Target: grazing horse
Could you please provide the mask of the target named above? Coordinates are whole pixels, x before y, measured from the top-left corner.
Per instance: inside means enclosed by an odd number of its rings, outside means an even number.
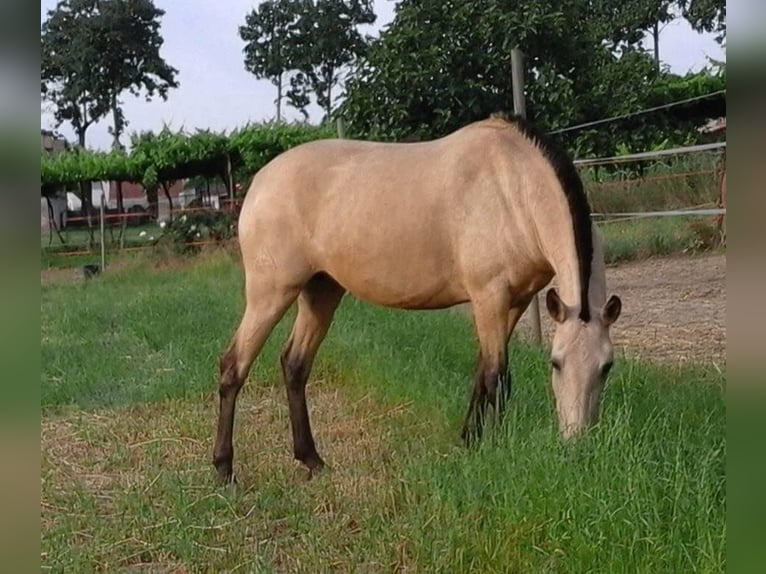
[[[572,436],[597,419],[601,390],[614,356],[608,329],[622,310],[619,297],[606,298],[605,271],[600,242],[591,225],[590,211],[579,176],[570,158],[527,122],[519,117],[492,116],[434,141],[414,143],[384,143],[334,139],[302,144],[278,156],[256,174],[243,204],[238,229],[246,283],[246,309],[231,344],[220,360],[220,410],[213,458],[220,480],[232,481],[232,435],[236,399],[253,362],[275,325],[297,298],[297,317],[280,359],[286,387],[295,457],[314,472],[324,464],[315,448],[304,391],[318,349],[328,331],[336,309],[346,291],[360,299],[377,305],[405,309],[439,309],[470,301],[480,348],[478,367],[462,437],[467,441],[479,436],[488,405],[500,414],[511,393],[507,348],[512,331],[534,295],[556,276],[559,289],[547,291],[546,306],[556,324],[551,357],[553,386],[560,431],[564,437]]]

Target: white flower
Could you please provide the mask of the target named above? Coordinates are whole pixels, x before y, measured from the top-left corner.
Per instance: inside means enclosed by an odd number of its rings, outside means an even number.
[[[197,232],[195,236],[196,238],[200,238],[201,237],[201,233],[199,232]]]
[[[194,231],[198,228],[194,224],[190,226],[190,231]]]
[[[159,225],[160,227],[164,229],[165,228],[167,224],[166,221],[161,221]]]
[[[148,233],[144,230],[143,230],[139,233],[139,237],[145,237],[147,234]]]
[[[180,219],[181,219],[181,222],[186,222],[187,218],[186,214],[182,215]]]
[[[154,236],[150,236],[149,239],[151,241],[153,241],[154,240]]]

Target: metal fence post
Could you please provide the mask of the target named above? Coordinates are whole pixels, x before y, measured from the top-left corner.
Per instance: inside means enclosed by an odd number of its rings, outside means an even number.
[[[514,113],[520,116],[526,117],[526,111],[524,95],[524,84],[523,53],[518,49],[511,50],[511,56],[513,99]],[[533,338],[539,345],[542,341],[542,333],[538,294],[535,294],[532,299],[529,311],[531,315]]]
[[[105,270],[105,196],[102,188],[100,199],[100,236],[101,258],[101,271]]]

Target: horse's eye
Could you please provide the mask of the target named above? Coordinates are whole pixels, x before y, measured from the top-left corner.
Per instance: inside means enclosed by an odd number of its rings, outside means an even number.
[[[602,377],[606,377],[609,373],[612,367],[613,367],[613,363],[611,360],[602,367],[601,374]]]
[[[554,370],[559,371],[561,370],[561,364],[559,360],[557,359],[551,359],[551,364]]]

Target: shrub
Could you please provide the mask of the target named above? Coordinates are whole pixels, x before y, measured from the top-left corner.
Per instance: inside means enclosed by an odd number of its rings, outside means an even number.
[[[211,209],[183,213],[166,222],[159,224],[164,231],[157,244],[172,244],[176,251],[185,253],[198,251],[201,243],[216,242],[222,242],[230,239],[236,235],[236,213],[229,211],[223,211]]]

